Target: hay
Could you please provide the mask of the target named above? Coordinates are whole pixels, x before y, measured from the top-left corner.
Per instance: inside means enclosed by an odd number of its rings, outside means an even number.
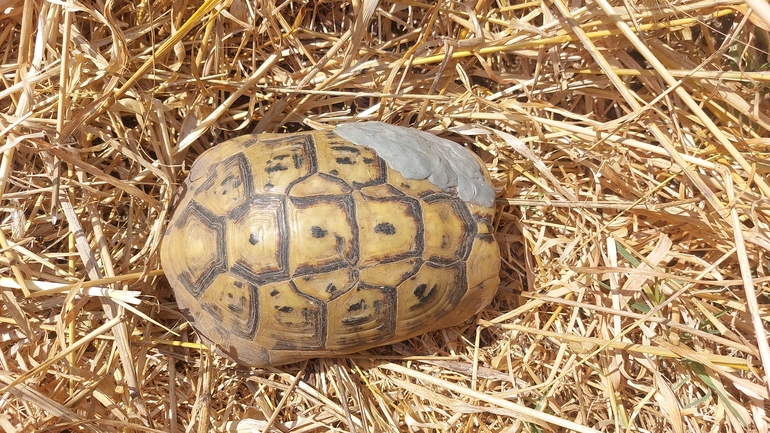
[[[195,2],[47,2],[40,0],[0,0],[0,152],[2,279],[0,283],[0,427],[5,431],[194,431],[349,432],[687,431],[768,432],[770,185],[769,19],[760,0],[755,15],[740,1],[625,2],[615,7],[602,0],[578,4],[530,2],[503,3],[335,2],[206,1],[196,10]],[[469,145],[486,161],[498,191],[497,238],[503,254],[502,284],[495,301],[473,321],[366,353],[275,368],[248,370],[207,352],[177,310],[158,263],[158,247],[175,192],[195,157],[211,145],[243,133],[305,130],[370,119],[418,127]]]

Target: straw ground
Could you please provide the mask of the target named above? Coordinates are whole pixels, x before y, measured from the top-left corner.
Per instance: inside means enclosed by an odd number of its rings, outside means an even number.
[[[765,2],[683,0],[673,3],[633,0],[477,2],[360,1],[88,1],[0,0],[0,193],[1,197],[0,426],[4,432],[48,431],[493,432],[545,431],[768,432],[770,189],[769,13]],[[265,369],[243,369],[207,350],[177,310],[158,261],[158,248],[175,194],[196,155],[228,138],[246,133],[306,130],[371,119],[420,128],[467,145],[485,160],[498,192],[496,234],[503,256],[502,284],[493,304],[465,324],[353,356]]]

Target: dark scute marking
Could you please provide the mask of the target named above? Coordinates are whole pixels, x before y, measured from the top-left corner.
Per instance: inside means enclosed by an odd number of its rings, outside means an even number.
[[[424,201],[430,204],[441,202],[453,201],[456,197],[450,194],[433,192],[430,192],[422,197]]]
[[[463,234],[463,245],[458,252],[462,260],[466,260],[470,254],[473,240],[478,233],[478,226],[474,222],[474,218],[471,214],[466,204],[461,199],[456,198],[452,200],[452,206],[458,216],[459,215],[466,228]]]
[[[373,163],[374,161],[374,159],[366,157],[364,158],[363,159],[364,163],[369,164]]]
[[[434,285],[426,292],[427,284],[421,284],[414,290],[414,294],[418,299],[418,303],[410,307],[410,311],[416,309],[430,302],[435,298],[438,293],[438,286]]]
[[[241,143],[245,146],[244,147],[248,148],[256,144],[261,143],[265,145],[267,145],[272,144],[268,141],[260,141],[256,135],[251,135],[249,139],[247,139]]]
[[[365,307],[365,301],[363,300],[360,301],[348,307],[348,312],[358,311],[364,309]]]
[[[449,267],[456,269],[457,273],[457,278],[456,282],[457,284],[450,286],[450,291],[448,299],[449,305],[454,306],[458,305],[458,304],[468,290],[468,285],[466,269],[466,262],[459,261]]]
[[[233,283],[235,287],[240,289],[241,288],[243,287],[243,283],[239,281],[236,281]]]
[[[337,175],[340,173],[336,170],[334,168],[332,171],[331,169],[329,173],[336,176]]]
[[[374,229],[375,233],[381,233],[387,235],[392,235],[396,233],[396,230],[394,225],[388,222],[384,222],[376,225]]]
[[[311,175],[317,172],[317,157],[313,134],[299,133],[301,134],[284,134],[279,138],[268,140],[263,140],[264,145],[276,148],[278,152],[286,152],[272,158],[275,160],[281,160],[287,166],[292,166],[299,171],[298,176],[294,176],[285,189],[280,193],[285,193],[291,190],[292,186],[302,181]],[[271,181],[264,185],[264,191],[275,191],[275,186]]]
[[[251,233],[249,237],[249,243],[252,245],[256,245],[259,241],[259,239],[257,233]]]
[[[283,313],[289,313],[293,312],[293,307],[287,306],[280,307],[276,306],[275,308],[279,311]]]
[[[248,284],[246,288],[246,292],[248,296],[240,296],[237,303],[228,303],[228,309],[237,315],[238,319],[234,325],[232,331],[235,335],[248,340],[253,340],[258,328],[259,317],[258,292],[258,287],[255,285]],[[242,289],[244,284],[238,282],[233,283],[237,288]]]
[[[303,321],[306,323],[312,323],[314,322],[316,318],[316,314],[313,310],[306,308],[302,308],[301,312],[303,317]]]
[[[300,169],[304,164],[304,159],[303,155],[299,154],[294,154],[293,157],[294,168],[296,169]]]
[[[276,290],[278,289],[273,289],[270,293],[271,296],[274,297],[280,294],[280,291]]]
[[[242,296],[241,296],[239,301],[237,304],[232,302],[227,305],[229,310],[235,313],[240,315],[244,310],[246,302],[246,298]],[[232,294],[228,294],[230,298],[234,298]]]
[[[219,307],[219,306],[208,303],[202,303],[201,306],[204,310],[208,313],[216,320],[220,322],[223,320],[223,316]]]
[[[331,294],[337,291],[337,287],[332,283],[329,283],[326,288],[325,290],[327,294],[328,293]]]
[[[261,285],[282,281],[288,278],[288,268],[287,261],[283,256],[289,254],[279,250],[280,259],[277,267],[261,269],[254,269],[249,263],[239,260],[230,268],[230,272],[244,280]]]
[[[495,231],[492,224],[491,215],[486,215],[472,214],[473,220],[479,223],[484,225],[487,233],[477,235],[479,238],[486,242],[491,242],[495,240],[491,234]]]
[[[235,176],[231,175],[222,180],[220,184],[221,186],[230,185],[232,189],[233,188],[237,188],[241,186],[242,182],[239,176]],[[229,191],[229,189],[225,189],[222,191],[222,195],[227,195]]]
[[[352,318],[346,318],[342,320],[342,324],[345,326],[350,326],[352,327],[361,325],[370,322],[372,318],[370,314],[369,316],[358,317]]]
[[[376,341],[384,341],[395,335],[397,316],[397,288],[393,286],[371,286],[361,282],[357,287],[358,291],[364,293],[371,291],[379,292],[378,296],[379,298],[364,306],[363,310],[349,314],[346,320],[344,317],[341,322],[346,325],[354,326],[364,323],[374,334],[368,333],[363,335],[359,335],[350,332],[346,333],[349,345],[368,345],[372,343],[373,339]],[[366,299],[372,298],[366,295]]]
[[[369,165],[375,165],[379,168],[376,170],[372,169],[370,174],[373,175],[379,173],[377,177],[371,179],[369,182],[361,183],[354,181],[352,183],[355,189],[359,190],[365,187],[369,186],[385,184],[388,182],[388,166],[384,159],[377,157],[377,160],[372,162],[373,163]]]
[[[335,162],[338,164],[347,165],[354,165],[354,163],[351,159],[350,157],[339,157],[341,158],[336,158]]]
[[[342,260],[329,262],[321,265],[316,264],[316,265],[311,264],[311,265],[298,266],[294,272],[293,277],[301,277],[306,275],[323,273],[330,272],[350,266],[344,259]]]
[[[490,233],[485,233],[477,235],[478,238],[486,243],[492,243],[494,242],[494,238],[492,234]]]
[[[336,151],[348,152],[358,154],[360,154],[360,150],[358,148],[351,146],[333,146],[332,149]]]
[[[313,238],[321,238],[325,237],[328,232],[328,231],[318,226],[313,226],[311,229],[311,234]]]
[[[345,239],[339,235],[335,235],[335,247],[337,252],[341,254],[344,249],[345,243]]]
[[[481,222],[486,224],[491,225],[491,218],[489,215],[485,215],[473,214],[473,219],[478,222]]]
[[[282,155],[278,155],[274,156],[274,159],[278,160],[282,160],[287,158],[289,156],[284,154]],[[272,162],[273,161],[268,161],[268,163]]]
[[[287,171],[288,167],[280,163],[272,166],[268,166],[265,170],[267,173],[271,173],[281,171]]]
[[[317,157],[317,147],[315,139],[312,134],[306,135],[303,143],[303,147],[305,151],[306,155],[308,155],[309,171],[311,173],[317,172],[317,164],[318,166]]]
[[[364,192],[361,193],[368,199],[379,201],[402,201],[405,197],[409,198],[405,193],[399,190],[392,185],[388,184],[382,184],[378,189],[379,191],[377,196],[372,196]],[[363,184],[358,183],[359,186]]]

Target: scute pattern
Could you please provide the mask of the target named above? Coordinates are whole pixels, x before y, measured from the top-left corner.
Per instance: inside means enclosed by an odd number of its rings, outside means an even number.
[[[372,149],[348,142],[333,131],[284,135],[244,136],[225,142],[201,155],[191,169],[186,191],[170,223],[161,250],[162,263],[180,304],[200,333],[240,363],[254,366],[277,365],[313,357],[348,353],[396,341],[466,320],[490,301],[499,282],[499,252],[492,234],[493,209],[462,201],[453,190],[444,190],[423,179],[406,179]]]
[[[191,203],[185,213],[176,223],[180,238],[187,240],[185,254],[181,254],[178,259],[181,266],[179,277],[185,287],[193,296],[198,297],[209,287],[214,278],[221,273],[226,271],[227,256],[224,250],[225,243],[223,239],[224,218],[215,216],[197,203]]]
[[[256,334],[259,314],[259,293],[257,285],[248,283],[232,276],[220,274],[203,294],[199,300],[201,307],[221,323],[224,328],[230,331],[237,337],[250,340],[254,338]]]
[[[299,276],[320,272],[326,272],[349,266],[357,262],[359,245],[357,228],[355,222],[355,210],[352,198],[348,195],[318,196],[304,198],[291,197],[288,201],[287,217],[290,222],[288,237],[291,243],[289,249],[294,253],[291,262],[292,275]]]
[[[237,154],[218,165],[200,188],[200,194],[196,200],[202,207],[218,215],[225,215],[254,194],[253,179],[250,172],[250,165],[243,154]]]
[[[267,282],[286,279],[289,274],[287,239],[285,235],[288,231],[285,216],[285,202],[277,197],[265,196],[256,196],[228,214],[226,232],[226,249],[229,260],[229,267],[232,272],[247,281],[252,281],[258,284],[263,284]]]

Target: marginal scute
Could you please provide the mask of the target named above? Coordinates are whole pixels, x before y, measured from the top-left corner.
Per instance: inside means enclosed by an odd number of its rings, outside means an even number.
[[[490,210],[483,209],[479,209],[474,213],[473,217],[477,224],[478,235],[477,236],[489,242],[494,242],[494,230],[493,223],[492,219],[494,215]]]
[[[500,261],[491,261],[487,258],[492,257],[499,253],[497,244],[481,237],[477,237],[474,241],[467,261],[468,273],[467,277],[469,287],[474,287],[482,284],[489,280],[489,274],[493,272],[498,273],[501,265]]]
[[[194,163],[161,245],[161,260],[179,306],[205,342],[242,364],[259,367],[289,363],[314,357],[342,355],[392,343],[466,320],[490,302],[499,284],[500,256],[494,237],[493,191],[482,163],[463,147],[423,132],[372,122],[341,127],[334,131],[242,136],[223,143],[202,154]],[[413,166],[400,167],[408,159]]]

